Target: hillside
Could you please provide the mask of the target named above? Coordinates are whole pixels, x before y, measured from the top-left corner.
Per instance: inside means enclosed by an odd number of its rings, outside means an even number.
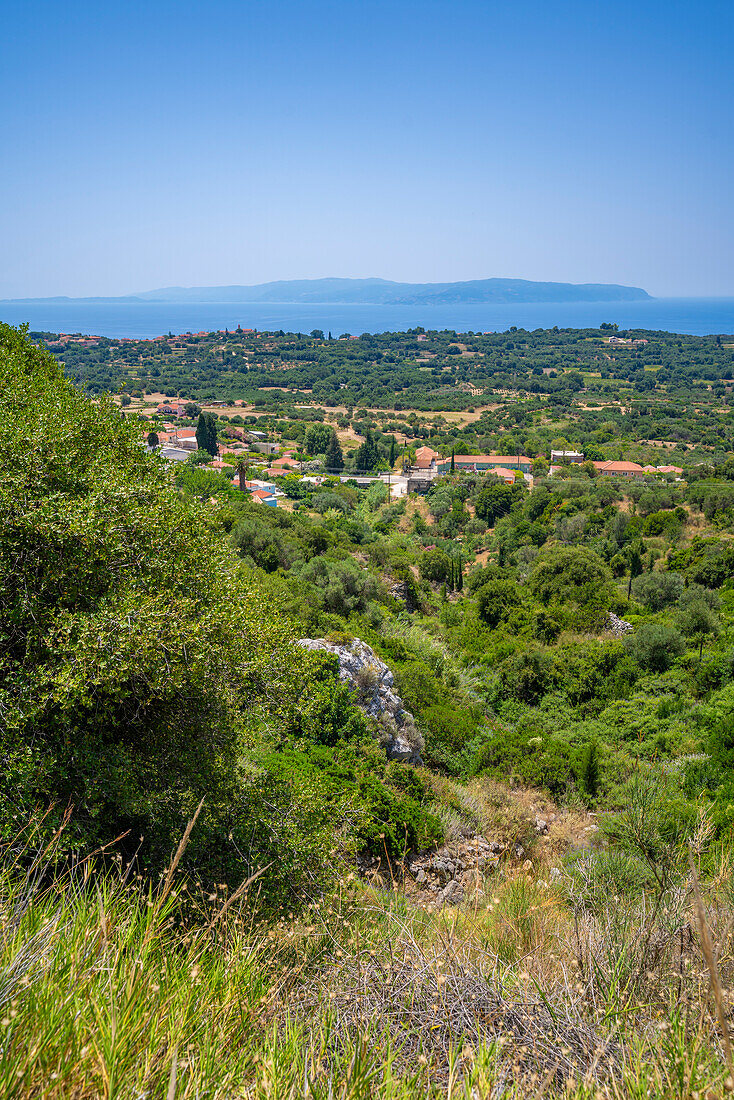
[[[681,406],[653,387],[635,408],[623,396],[643,372],[633,344],[621,346],[607,407],[586,407],[582,374],[560,361],[551,396],[506,394],[475,418],[451,421],[447,413],[289,405],[288,417],[233,406],[165,408],[77,390],[54,357],[22,333],[0,324],[0,754],[0,966],[4,972],[3,1093],[19,1097],[153,1096],[407,1098],[720,1096],[734,1087],[727,1042],[733,978],[734,504],[730,393],[719,371],[716,393],[704,382],[730,352],[714,342],[697,343],[704,379],[681,370],[682,348],[659,340],[692,396]],[[399,463],[397,433],[409,458],[430,439],[447,461],[420,496],[354,473]],[[532,445],[528,477],[457,461],[508,439]],[[657,428],[676,431],[682,471],[604,472],[607,460],[658,455],[665,438]],[[168,463],[155,438],[170,431],[199,431],[187,460]],[[596,460],[548,467],[544,447],[598,449]],[[295,458],[266,474],[269,459],[248,444],[265,437]],[[423,333],[402,338],[453,357],[468,349]],[[273,480],[275,508],[246,490],[253,474]],[[599,333],[585,337],[600,356],[612,351]]]
[[[112,301],[116,302],[139,301],[178,303],[272,303],[397,304],[547,302],[606,302],[637,301],[650,298],[643,289],[612,284],[577,284],[494,278],[459,282],[435,283],[403,283],[374,278],[362,279],[325,278],[319,279],[279,281],[247,286],[185,287],[168,287],[115,298],[82,299],[97,302]],[[54,298],[46,301],[68,301],[74,299]],[[26,299],[38,303],[44,299]]]

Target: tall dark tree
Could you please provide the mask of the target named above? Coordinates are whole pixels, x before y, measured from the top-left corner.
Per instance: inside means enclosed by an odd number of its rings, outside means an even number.
[[[218,454],[217,431],[217,422],[214,414],[201,412],[199,416],[196,431],[196,437],[197,445],[200,450],[204,450],[214,457]]]
[[[324,461],[327,470],[339,471],[343,469],[344,465],[344,459],[342,449],[340,445],[335,431],[332,429],[331,437],[326,448]]]
[[[393,436],[390,442],[389,460],[389,464],[391,471],[395,463],[397,447],[395,438]]]
[[[633,579],[640,575],[643,571],[643,563],[641,553],[641,548],[637,545],[633,544],[630,548],[628,557],[629,563],[629,577],[627,595],[628,601],[630,598]]]
[[[368,471],[373,470],[379,461],[379,450],[371,432],[367,430],[365,438],[363,442],[358,449],[356,456],[356,466],[359,471]]]
[[[451,455],[450,468],[450,472],[452,475],[455,471],[455,447],[452,446]]]

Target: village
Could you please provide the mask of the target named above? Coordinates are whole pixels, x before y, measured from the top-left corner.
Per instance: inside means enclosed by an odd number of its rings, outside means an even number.
[[[417,440],[406,441],[402,453],[389,469],[330,469],[319,457],[303,453],[269,432],[232,426],[225,419],[217,431],[217,452],[201,466],[231,476],[236,487],[264,505],[275,509],[287,496],[279,480],[287,476],[294,477],[316,488],[331,478],[366,486],[379,479],[387,485],[391,499],[396,500],[406,495],[427,493],[437,478],[456,473],[484,474],[508,485],[520,480],[531,490],[539,471],[551,478],[569,476],[573,467],[582,467],[589,475],[638,480],[653,478],[682,480],[683,467],[669,464],[654,466],[623,460],[588,461],[582,451],[551,449],[547,461],[522,454],[443,454]],[[180,421],[190,419],[183,404],[166,400],[157,405],[154,415],[162,420],[162,428],[146,426],[143,441],[148,449],[171,463],[192,462],[200,452],[196,425],[183,426]],[[227,402],[211,402],[208,413],[225,406]]]

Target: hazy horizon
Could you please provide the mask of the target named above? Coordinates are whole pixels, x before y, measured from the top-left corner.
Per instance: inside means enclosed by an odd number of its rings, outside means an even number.
[[[466,288],[482,284],[527,284],[528,288],[555,287],[579,290],[590,288],[612,291],[617,290],[640,291],[647,296],[644,288],[597,282],[584,284],[538,281],[490,276],[483,279],[427,282],[408,282],[384,279],[379,276],[360,277],[329,276],[298,280],[279,279],[251,284],[225,284],[182,286],[178,285],[140,289],[129,295],[72,297],[62,295],[0,300],[19,303],[64,301],[79,302],[99,300],[112,302],[179,301],[185,302],[208,301],[214,303],[225,304],[237,301],[254,303],[261,299],[256,295],[252,298],[212,297],[213,291],[262,291],[271,288],[294,288],[293,298],[276,298],[270,300],[294,303],[299,300],[295,292],[323,284],[338,284],[344,290],[344,284],[354,284],[363,294],[354,301],[363,300],[370,304],[364,296],[371,287],[383,288],[388,287],[427,290],[434,288]],[[317,298],[313,302],[339,302],[339,289],[335,297]],[[208,292],[208,296],[202,299],[190,297],[192,291]],[[593,301],[616,301],[617,297],[609,296],[589,299]],[[543,300],[562,302],[574,299],[558,297]],[[532,298],[516,297],[519,302],[537,300]],[[175,291],[181,295],[182,299],[173,297]],[[156,294],[164,295],[162,299],[152,298]],[[378,304],[373,298],[372,304]]]
[[[123,7],[30,0],[7,11],[0,49],[0,133],[7,154],[0,186],[0,230],[3,242],[0,299],[128,295],[171,286],[251,285],[281,279],[378,277],[401,282],[454,282],[490,277],[642,287],[653,297],[734,297],[734,146],[732,130],[734,11],[722,3],[615,0],[614,5],[523,0],[512,5],[475,0],[368,0],[358,5],[319,0],[132,1]]]

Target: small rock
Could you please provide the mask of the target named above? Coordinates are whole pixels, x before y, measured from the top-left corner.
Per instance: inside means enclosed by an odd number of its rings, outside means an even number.
[[[457,880],[451,880],[443,890],[442,894],[445,901],[449,901],[453,904],[458,904],[464,900],[464,891],[462,886]]]

